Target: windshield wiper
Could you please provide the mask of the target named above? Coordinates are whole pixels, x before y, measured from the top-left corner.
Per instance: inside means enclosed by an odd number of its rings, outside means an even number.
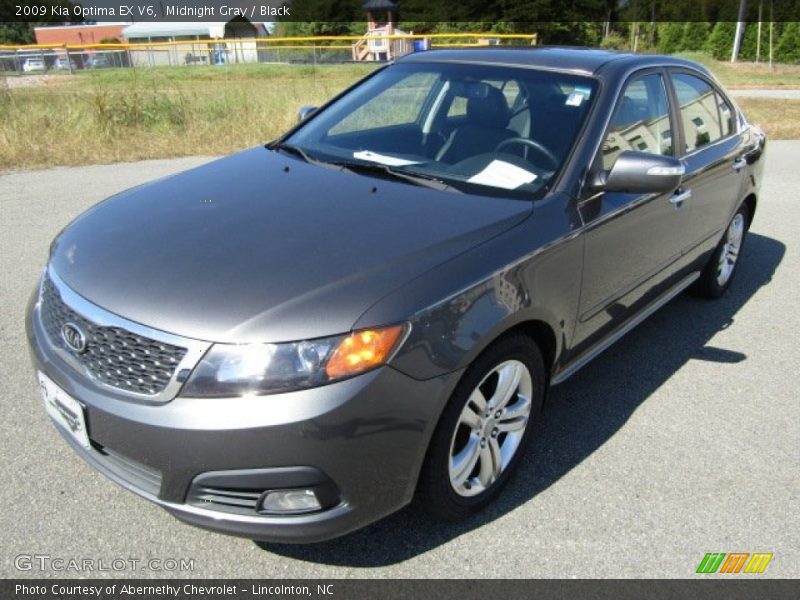
[[[271,150],[281,150],[285,152],[299,157],[306,162],[310,164],[321,165],[323,163],[310,155],[301,147],[284,142],[274,142],[267,145],[267,148]]]
[[[304,149],[298,146],[284,142],[274,142],[266,146],[272,150],[280,150],[299,157],[306,162],[310,164],[354,172],[377,174],[409,182],[419,186],[435,189],[442,191],[463,192],[439,179],[432,176],[395,170],[388,166],[378,163],[366,163],[346,161],[325,161],[317,159],[308,154]]]
[[[392,178],[409,182],[419,186],[435,189],[442,191],[449,191],[459,193],[463,193],[462,191],[433,176],[396,170],[387,165],[376,163],[366,163],[346,161],[339,161],[329,163],[343,168],[352,172],[383,175],[387,175]]]

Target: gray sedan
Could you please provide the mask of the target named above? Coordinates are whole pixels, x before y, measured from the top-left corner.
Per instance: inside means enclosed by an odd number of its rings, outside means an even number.
[[[417,501],[443,519],[462,519],[482,509],[502,491],[535,432],[549,386],[559,384],[684,289],[719,298],[732,283],[759,196],[765,140],[706,69],[686,60],[591,50],[538,48],[420,52],[378,70],[320,108],[304,107],[299,124],[278,140],[109,198],[75,220],[54,241],[45,273],[31,300],[27,321],[29,342],[46,409],[72,449],[111,479],[194,525],[260,540],[310,542],[342,535]]]

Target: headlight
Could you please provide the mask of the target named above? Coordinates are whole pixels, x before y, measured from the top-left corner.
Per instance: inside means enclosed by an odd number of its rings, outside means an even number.
[[[398,325],[384,328],[363,330],[349,334],[313,340],[280,344],[251,344],[241,345],[219,344],[213,345],[194,370],[180,394],[186,397],[228,397],[277,393],[313,387],[359,374],[384,364],[396,349],[404,336],[407,326]]]

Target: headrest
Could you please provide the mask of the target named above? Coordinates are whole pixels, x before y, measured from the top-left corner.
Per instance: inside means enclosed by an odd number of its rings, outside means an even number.
[[[467,112],[468,122],[473,125],[495,128],[504,128],[508,125],[510,118],[510,113],[507,102],[503,93],[493,86],[487,86],[487,95],[484,97],[470,97],[467,101]]]
[[[548,96],[546,102],[546,108],[552,111],[556,111],[561,110],[565,107],[568,99],[568,95],[560,93],[553,93]]]

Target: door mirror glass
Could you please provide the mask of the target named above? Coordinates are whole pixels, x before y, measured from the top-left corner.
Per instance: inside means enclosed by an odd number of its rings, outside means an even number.
[[[318,106],[308,105],[302,105],[298,111],[298,122],[304,121],[306,119],[313,113],[317,110]]]
[[[610,170],[601,172],[597,178],[595,187],[605,191],[611,191],[631,193],[666,193],[674,191],[680,185],[685,168],[681,161],[673,157],[633,151],[624,151],[618,156]]]

